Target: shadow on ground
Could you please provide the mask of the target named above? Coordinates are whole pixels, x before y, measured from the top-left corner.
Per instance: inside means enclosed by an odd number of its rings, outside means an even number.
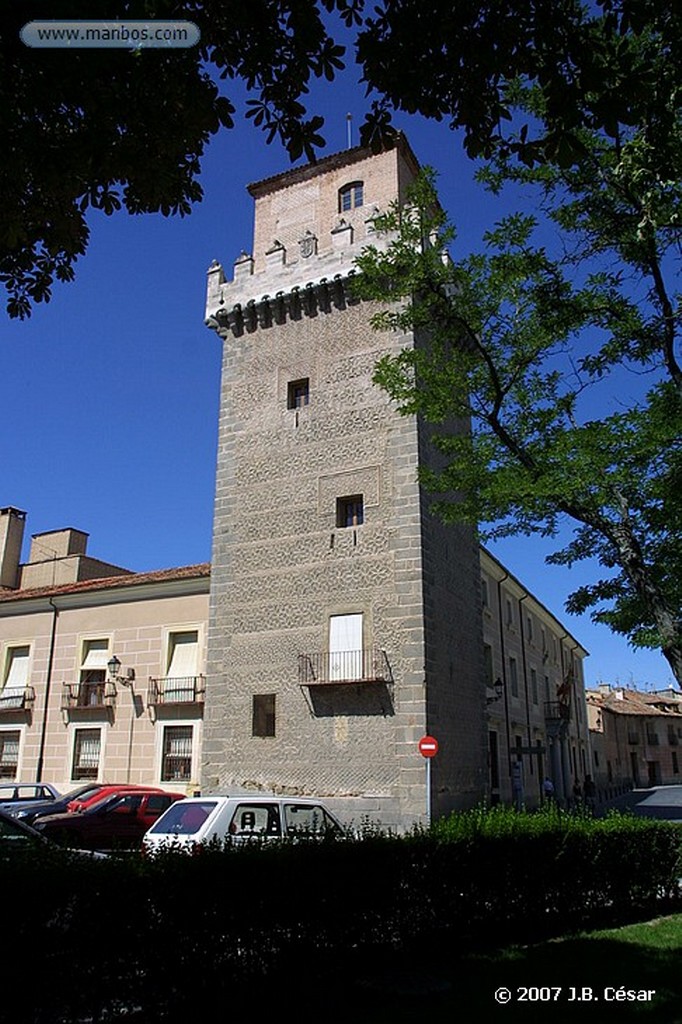
[[[351,1006],[353,1024],[407,1024],[428,1019],[469,1022],[485,1021],[563,1023],[567,1022],[637,1021],[648,1024],[682,1024],[682,951],[677,943],[669,949],[653,949],[649,946],[603,937],[585,937],[561,940],[497,955],[449,956],[441,946],[416,948],[411,954],[356,963],[328,976],[327,993],[339,1014],[325,1015],[325,1020],[348,1020]],[[639,998],[616,999],[617,992],[639,994]],[[510,997],[508,1003],[495,1001],[498,990],[504,990],[500,998]]]

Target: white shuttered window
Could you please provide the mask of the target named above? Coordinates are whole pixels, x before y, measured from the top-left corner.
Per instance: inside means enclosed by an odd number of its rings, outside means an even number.
[[[329,680],[345,680],[362,679],[363,619],[362,613],[331,616],[329,622]]]
[[[9,648],[6,666],[6,672],[3,689],[0,698],[0,707],[7,708],[22,706],[28,678],[30,647],[26,645]]]

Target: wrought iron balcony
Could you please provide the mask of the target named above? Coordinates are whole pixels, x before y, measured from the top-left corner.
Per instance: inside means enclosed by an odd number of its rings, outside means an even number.
[[[317,685],[360,683],[381,683],[388,684],[394,682],[385,650],[376,648],[334,652],[321,652],[299,655],[299,684],[308,686]]]
[[[560,721],[564,722],[570,720],[570,705],[565,702],[553,701],[555,702],[545,702],[544,707],[544,716],[546,721]]]
[[[116,686],[113,681],[99,682],[63,683],[62,710],[104,708],[111,708],[115,706],[117,693]]]
[[[7,712],[26,711],[32,709],[35,699],[35,692],[33,686],[19,687],[10,687],[5,688],[0,694],[0,714]]]
[[[195,704],[204,702],[205,686],[205,676],[200,676],[151,678],[150,676],[147,701],[150,706],[177,704]]]

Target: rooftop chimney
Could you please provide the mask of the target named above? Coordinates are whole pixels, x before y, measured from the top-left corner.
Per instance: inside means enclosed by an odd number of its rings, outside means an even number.
[[[21,554],[26,513],[13,507],[0,508],[0,587],[15,589],[18,584],[18,571]]]

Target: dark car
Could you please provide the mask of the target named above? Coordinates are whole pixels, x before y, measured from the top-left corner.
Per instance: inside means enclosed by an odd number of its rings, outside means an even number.
[[[98,860],[108,858],[105,853],[97,851],[72,849],[64,850],[57,844],[33,827],[5,813],[0,810],[0,862],[25,851],[36,851],[54,856],[67,857],[85,857]]]
[[[48,843],[48,840],[32,827],[0,811],[0,857],[15,850]]]
[[[161,792],[157,789],[140,789],[107,797],[76,813],[63,813],[45,816],[36,820],[35,827],[43,835],[66,847],[90,850],[120,850],[140,847],[143,836],[160,815],[174,802],[183,798],[185,794]]]
[[[45,816],[69,812],[80,812],[90,805],[101,800],[105,797],[131,791],[149,791],[154,787],[148,787],[130,784],[120,784],[90,783],[73,790],[56,800],[40,802],[29,804],[24,803],[17,805],[16,810],[10,806],[4,808],[8,813],[17,818],[30,824]]]
[[[27,806],[36,806],[47,803],[53,806],[55,801],[60,799],[61,795],[57,789],[49,783],[35,782],[25,783],[13,782],[11,783],[0,783],[0,810],[10,813],[13,813],[19,809]]]

